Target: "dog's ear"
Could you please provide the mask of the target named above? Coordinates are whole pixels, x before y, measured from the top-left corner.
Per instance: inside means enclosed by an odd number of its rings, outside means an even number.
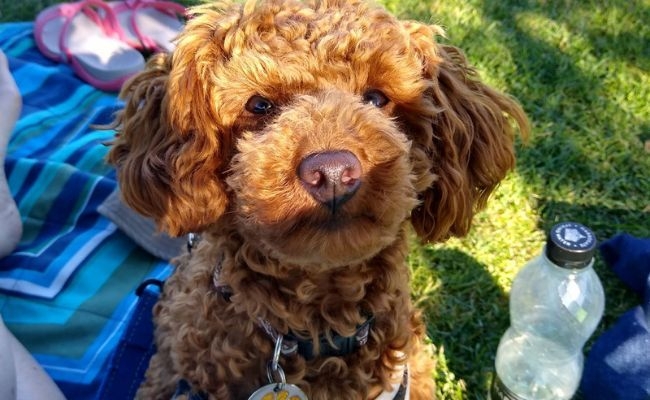
[[[474,214],[484,206],[490,194],[515,164],[513,143],[515,131],[513,125],[517,125],[522,135],[526,136],[529,128],[526,116],[516,101],[481,82],[461,51],[454,47],[436,43],[435,36],[442,34],[441,28],[414,23],[403,23],[408,32],[412,47],[421,61],[423,78],[429,82],[418,110],[407,113],[406,119],[413,136],[412,157],[416,183],[421,203],[412,213],[411,221],[418,235],[424,240],[430,242],[440,241],[452,236],[463,236],[469,231]]]
[[[220,216],[226,208],[227,198],[222,181],[219,176],[222,146],[215,126],[205,127],[205,122],[215,120],[203,115],[209,107],[196,107],[208,100],[197,76],[197,67],[192,62],[173,60],[173,55],[157,54],[149,60],[145,69],[125,84],[121,93],[126,105],[117,115],[114,125],[117,134],[108,155],[108,162],[116,166],[120,188],[125,202],[138,212],[155,220],[159,228],[174,236],[200,230]],[[180,85],[188,85],[179,91]],[[199,101],[188,97],[198,97]]]

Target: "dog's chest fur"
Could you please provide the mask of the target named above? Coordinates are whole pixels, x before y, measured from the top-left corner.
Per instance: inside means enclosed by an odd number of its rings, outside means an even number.
[[[363,265],[317,274],[287,269],[281,277],[272,278],[254,271],[245,265],[231,263],[238,259],[255,257],[253,249],[249,255],[237,254],[249,246],[243,244],[235,254],[224,254],[224,250],[235,246],[221,246],[205,242],[190,254],[179,258],[177,269],[166,285],[166,290],[156,312],[157,338],[177,356],[173,361],[177,377],[200,382],[199,387],[207,393],[219,393],[227,390],[233,398],[244,398],[266,382],[266,369],[273,352],[273,342],[260,324],[260,319],[266,320],[279,332],[293,331],[309,335],[319,335],[334,332],[349,336],[370,312],[375,318],[367,343],[354,354],[345,357],[317,358],[307,362],[300,356],[280,360],[289,382],[299,383],[314,398],[326,398],[323,392],[337,396],[347,389],[352,393],[365,393],[369,387],[384,387],[395,383],[394,371],[380,364],[383,358],[390,358],[391,348],[397,348],[409,341],[412,313],[404,263],[394,263],[393,256],[403,260],[403,243],[397,243],[395,248],[388,249]],[[232,290],[232,296],[223,296],[216,287],[226,283]],[[227,368],[220,368],[215,359],[232,359]],[[214,281],[216,268],[221,268],[218,282]],[[198,371],[213,371],[213,375],[206,376]],[[362,281],[355,285],[350,282],[361,277]],[[372,371],[374,378],[362,376]],[[394,353],[395,358],[404,356]],[[332,388],[332,382],[339,382]]]

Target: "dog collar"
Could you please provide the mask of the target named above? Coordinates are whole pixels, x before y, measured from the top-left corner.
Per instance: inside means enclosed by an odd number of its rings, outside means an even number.
[[[350,336],[342,336],[335,333],[329,337],[320,334],[318,345],[319,350],[316,354],[314,342],[310,339],[300,337],[291,332],[283,336],[282,345],[282,354],[289,357],[298,354],[307,360],[311,360],[317,357],[330,357],[334,356],[339,357],[351,354],[367,343],[370,330],[374,322],[374,316],[370,315],[362,324],[358,325],[354,334]],[[279,334],[271,325],[267,320],[259,319],[259,324],[267,334],[271,340],[275,341]]]
[[[350,336],[343,336],[335,332],[330,336],[320,335],[318,341],[318,353],[315,352],[316,345],[312,339],[302,337],[291,332],[283,336],[282,345],[282,354],[285,356],[294,356],[298,354],[307,360],[311,360],[317,357],[345,356],[353,353],[359,348],[367,343],[370,330],[374,322],[374,315],[368,315],[363,323],[357,326],[355,333]],[[232,288],[224,284],[220,280],[221,266],[222,260],[220,260],[215,268],[213,275],[213,284],[216,291],[225,301],[230,302],[233,294]],[[268,321],[259,318],[258,322],[260,326],[266,333],[272,341],[276,340],[279,334]]]

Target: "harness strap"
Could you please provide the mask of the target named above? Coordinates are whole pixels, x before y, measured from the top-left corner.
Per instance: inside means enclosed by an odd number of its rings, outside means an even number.
[[[156,350],[153,338],[152,308],[158,300],[163,284],[160,280],[149,279],[142,282],[135,291],[138,298],[135,308],[123,336],[118,345],[111,361],[107,376],[104,380],[98,394],[98,400],[127,399],[133,399],[144,378],[150,359]]]
[[[374,320],[374,316],[370,316],[365,322],[358,326],[354,335],[350,336],[342,336],[338,334],[333,334],[330,341],[326,336],[322,335],[319,338],[319,350],[316,354],[314,342],[310,339],[301,338],[290,332],[288,335],[285,335],[285,340],[297,342],[297,352],[307,360],[313,359],[317,357],[343,356],[351,354],[367,343],[369,332]]]

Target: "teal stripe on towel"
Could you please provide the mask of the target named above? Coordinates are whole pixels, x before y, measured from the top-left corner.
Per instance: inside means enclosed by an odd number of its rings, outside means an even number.
[[[79,110],[87,106],[86,102],[90,102],[101,96],[101,94],[84,85],[78,87],[67,101],[42,111],[36,111],[26,115],[19,120],[11,140],[11,146],[14,151],[14,156],[28,156],[38,150],[48,147],[55,138],[59,142],[63,141],[74,133],[74,131],[62,132],[59,128],[67,122],[69,122],[71,117],[76,118],[80,116]],[[88,125],[87,123],[80,125],[82,128],[87,129]]]

